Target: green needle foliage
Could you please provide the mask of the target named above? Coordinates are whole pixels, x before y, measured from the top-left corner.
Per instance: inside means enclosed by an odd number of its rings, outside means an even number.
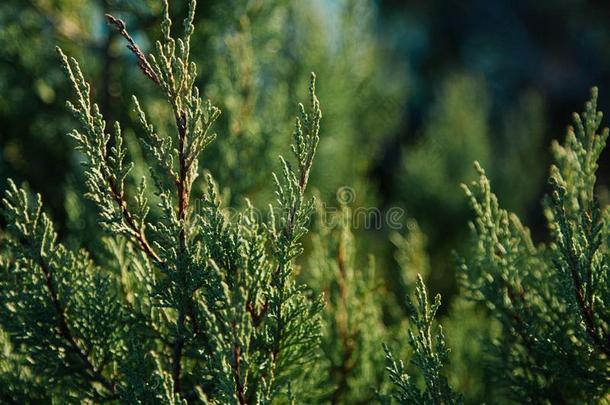
[[[319,208],[323,222],[313,238],[313,246],[307,269],[308,283],[318,291],[323,291],[326,303],[322,316],[323,334],[321,345],[322,354],[315,371],[320,376],[316,386],[321,392],[315,401],[335,404],[344,403],[349,404],[370,402],[375,396],[375,389],[384,383],[383,353],[379,349],[379,342],[387,337],[388,331],[382,319],[381,304],[384,300],[383,287],[376,275],[374,257],[370,256],[365,260],[357,255],[359,249],[350,225],[354,219],[351,210],[344,206],[334,215],[328,215]]]
[[[399,404],[458,404],[462,402],[460,396],[454,393],[448,384],[447,379],[442,373],[442,369],[448,357],[449,352],[446,346],[441,326],[439,325],[435,334],[433,325],[437,311],[441,303],[440,295],[436,295],[433,302],[429,302],[423,279],[418,275],[415,294],[417,300],[416,304],[408,303],[412,313],[411,320],[412,324],[408,333],[409,344],[412,350],[411,364],[421,370],[425,388],[421,389],[416,379],[407,370],[402,360],[396,361],[388,347],[384,345],[389,376],[394,386],[392,396]]]
[[[470,255],[460,260],[460,279],[464,297],[474,302],[469,309],[458,303],[457,313],[471,318],[478,307],[487,307],[489,316],[495,319],[486,329],[480,327],[475,337],[483,342],[483,352],[476,343],[469,350],[480,355],[476,363],[464,357],[464,351],[456,359],[487,369],[488,376],[478,377],[482,381],[493,382],[493,388],[484,388],[494,401],[504,403],[604,403],[610,390],[609,342],[610,336],[608,261],[608,210],[600,208],[595,195],[597,162],[609,135],[608,129],[599,131],[602,115],[597,109],[597,89],[594,88],[583,113],[574,115],[574,126],[569,128],[564,144],[553,143],[554,163],[551,167],[549,181],[550,195],[544,200],[551,243],[535,246],[528,230],[515,215],[500,207],[483,169],[475,163],[480,178],[464,188],[476,217],[471,225],[472,239]],[[401,361],[397,361],[386,346],[389,377],[394,385],[391,398],[400,403],[443,404],[460,403],[462,398],[453,393],[441,371],[449,356],[441,328],[433,335],[433,321],[440,304],[440,297],[429,303],[421,277],[416,288],[417,306],[410,306],[411,318],[409,341],[412,352],[410,364],[422,371],[420,380]],[[469,319],[458,325],[459,320],[451,319],[451,326],[474,331]],[[465,387],[473,384],[460,378],[452,378]],[[480,393],[468,393],[466,398],[473,398],[484,392],[475,387]],[[399,246],[406,240],[395,235],[395,243]],[[404,253],[397,257],[409,265]],[[456,368],[464,370],[464,364],[458,364]]]
[[[69,209],[66,231],[46,213],[57,208],[43,205],[41,196],[7,179],[0,210],[0,403],[226,404],[381,403],[419,404],[502,403],[603,403],[610,398],[610,253],[610,211],[596,200],[596,170],[610,131],[599,131],[602,115],[597,110],[597,89],[562,144],[554,143],[548,195],[544,201],[550,243],[537,245],[517,216],[501,207],[480,164],[476,164],[478,179],[464,187],[474,214],[470,252],[458,261],[461,291],[446,315],[440,312],[440,295],[430,301],[422,277],[437,279],[448,258],[427,257],[427,238],[414,220],[407,221],[407,232],[389,235],[396,249],[396,268],[378,273],[372,256],[362,257],[356,236],[370,236],[355,228],[357,213],[343,204],[333,213],[308,195],[309,182],[320,180],[321,196],[339,184],[360,183],[373,166],[378,140],[395,127],[404,99],[386,87],[403,88],[374,67],[381,53],[372,37],[368,3],[349,0],[337,2],[339,32],[317,17],[327,9],[305,6],[305,2],[238,0],[230,8],[218,1],[205,10],[212,16],[207,34],[195,37],[195,0],[176,7],[186,15],[183,26],[175,28],[167,0],[156,6],[162,7],[160,38],[145,55],[123,21],[107,14],[115,38],[126,42],[130,58],[137,62],[139,79],[133,83],[140,97],[132,97],[132,115],[94,92],[77,61],[56,48],[73,93],[68,107],[80,125],[69,134],[83,163],[66,197]],[[432,246],[459,222],[467,208],[446,185],[469,177],[464,168],[470,156],[494,162],[485,92],[475,79],[448,80],[420,144],[406,156],[405,165],[409,214],[431,213],[447,226],[428,233]],[[312,73],[307,107],[299,103],[291,141],[292,158],[272,164],[269,156],[289,146],[278,134],[289,125],[288,100],[303,87],[296,81],[304,68],[294,60],[320,65],[326,81],[323,93],[336,96],[326,112],[327,130],[344,135],[320,143],[321,110]],[[521,103],[506,123],[520,122],[518,142],[490,172],[496,178],[510,177],[514,186],[523,168],[513,162],[526,159],[528,168],[537,160],[526,141],[538,127],[540,109],[534,97]],[[534,191],[535,180],[507,202],[519,210]],[[35,85],[45,104],[56,96],[43,80]],[[195,56],[212,52],[200,80]],[[322,219],[309,239],[310,221],[317,207]],[[448,342],[457,346],[450,358],[440,322],[449,327]],[[85,239],[70,232],[94,227]],[[415,294],[415,302],[397,303],[396,299]],[[77,197],[81,188],[90,202],[83,206]],[[8,153],[0,168],[14,161],[14,153]],[[373,199],[365,189],[358,203]],[[203,97],[211,94],[223,111]],[[318,152],[325,162],[312,168]],[[379,102],[382,94],[395,94],[385,103]],[[407,322],[407,343],[399,333]],[[426,232],[433,222],[420,218]],[[31,59],[27,65],[47,66]],[[263,211],[256,207],[271,200]]]
[[[39,377],[63,388],[69,396],[77,390],[83,398],[102,398],[114,391],[113,383],[101,372],[106,365],[125,353],[120,341],[130,319],[117,297],[113,280],[93,264],[86,252],[71,252],[58,242],[50,220],[42,211],[41,197],[29,201],[26,191],[11,183],[3,201],[3,212],[6,218],[10,219],[8,229],[10,236],[8,240],[9,260],[6,270],[10,272],[2,281],[2,328],[9,334],[17,353],[27,357],[27,361],[19,365],[28,369],[34,377]]]
[[[221,112],[202,98],[195,84],[197,67],[189,58],[195,6],[192,0],[181,38],[172,37],[168,1],[164,2],[162,36],[151,55],[144,55],[119,19],[107,15],[109,21],[127,41],[141,71],[166,100],[176,121],[173,133],[158,134],[135,96],[133,102],[143,130],[140,137],[150,170],[154,195],[148,196],[149,178],[143,178],[134,196],[125,182],[132,168],[119,124],[109,131],[98,106],[91,101],[91,90],[77,62],[57,49],[76,97],[68,106],[82,126],[70,134],[83,154],[87,196],[98,207],[99,221],[107,235],[104,240],[106,262],[97,264],[86,251],[73,252],[58,242],[51,220],[44,214],[40,196],[31,198],[27,190],[10,183],[2,203],[2,214],[8,225],[2,257],[0,312],[3,348],[0,369],[12,371],[2,374],[0,393],[9,402],[53,401],[58,402],[184,403],[196,400],[212,403],[269,403],[273,401],[296,401],[300,396],[303,371],[316,356],[319,343],[321,299],[294,280],[294,260],[302,253],[301,240],[305,234],[314,203],[305,194],[319,138],[321,112],[312,75],[310,90],[310,112],[300,105],[292,142],[297,168],[281,158],[282,175],[274,176],[277,199],[266,220],[250,205],[236,216],[222,207],[212,176],[207,176],[204,195],[194,196],[200,154],[215,137],[210,128]]]
[[[553,143],[554,163],[549,177],[550,194],[545,201],[551,241],[549,245],[534,246],[528,230],[515,215],[501,208],[483,169],[477,165],[479,180],[465,188],[476,216],[472,226],[473,240],[471,257],[462,260],[461,271],[462,285],[468,297],[487,306],[502,328],[501,336],[490,343],[490,369],[500,387],[506,388],[503,394],[520,402],[537,403],[592,403],[607,394],[610,386],[609,335],[610,320],[608,270],[608,210],[599,207],[595,195],[597,161],[606,144],[608,128],[599,132],[602,115],[597,109],[597,89],[593,89],[591,98],[581,115],[574,114],[574,126],[569,128],[564,144]]]
[[[390,235],[390,240],[396,249],[394,256],[398,266],[398,271],[394,278],[396,279],[394,290],[397,300],[402,306],[401,308],[406,315],[410,314],[409,302],[403,302],[405,297],[412,293],[419,277],[426,278],[430,272],[430,259],[426,252],[427,242],[426,237],[414,219],[408,219],[406,225],[407,231],[404,235],[396,231]]]

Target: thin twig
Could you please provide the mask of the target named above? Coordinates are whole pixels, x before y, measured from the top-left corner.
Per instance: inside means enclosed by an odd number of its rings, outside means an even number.
[[[109,14],[105,14],[109,24],[115,26],[121,36],[123,36],[128,42],[127,48],[135,55],[138,61],[138,65],[144,74],[156,84],[160,86],[160,81],[144,54],[137,45],[126,29],[126,25],[123,20],[117,18]]]
[[[343,347],[343,355],[341,360],[341,364],[337,367],[339,374],[339,381],[331,397],[331,403],[336,404],[341,403],[344,393],[349,391],[349,375],[354,367],[351,363],[354,349],[350,334],[349,328],[348,293],[346,281],[347,277],[346,260],[346,255],[344,241],[340,240],[339,253],[337,259],[340,275],[338,282],[343,310],[343,316],[338,328],[341,339],[341,343]]]
[[[176,123],[178,131],[179,147],[179,177],[177,181],[178,205],[178,218],[180,222],[179,241],[179,253],[181,257],[186,254],[187,246],[186,223],[188,211],[190,188],[188,174],[190,169],[186,157],[186,117],[184,113],[176,112]],[[182,390],[181,383],[181,366],[184,343],[184,338],[183,333],[186,314],[184,308],[180,308],[177,323],[177,335],[175,340],[172,358],[172,376],[174,383],[174,391],[180,394]],[[187,308],[191,308],[190,302],[186,304]],[[196,319],[192,318],[193,322]]]
[[[122,194],[118,192],[117,187],[111,179],[107,179],[110,189],[113,198],[119,207],[120,207],[121,213],[126,223],[131,230],[133,236],[144,253],[154,262],[161,267],[164,267],[164,262],[157,254],[147,240],[145,235],[142,231],[136,224],[134,219],[128,208],[127,202]]]
[[[68,344],[71,349],[75,352],[84,364],[88,371],[87,375],[88,379],[98,382],[113,396],[116,395],[114,385],[101,374],[101,370],[93,365],[89,359],[87,353],[80,348],[75,339],[68,325],[64,309],[59,300],[57,291],[55,287],[52,272],[43,258],[39,255],[37,259],[38,263],[41,268],[45,278],[45,286],[49,293],[53,307],[56,313],[58,321],[59,336],[63,338]]]
[[[234,344],[233,349],[234,363],[234,367],[233,374],[236,390],[236,394],[238,401],[240,405],[244,405],[247,403],[244,391],[244,387],[241,381],[241,346],[238,344]],[[234,321],[232,327],[234,336],[236,333],[236,326]]]

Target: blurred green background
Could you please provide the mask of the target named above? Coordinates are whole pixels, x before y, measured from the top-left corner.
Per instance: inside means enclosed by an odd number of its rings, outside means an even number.
[[[199,2],[193,51],[199,66],[199,87],[224,112],[216,129],[218,138],[203,156],[202,167],[214,174],[228,206],[241,207],[246,196],[262,207],[270,198],[269,172],[278,169],[278,154],[288,154],[296,102],[304,98],[309,71],[316,71],[324,116],[321,143],[311,183],[325,203],[336,206],[335,190],[347,186],[355,192],[351,207],[401,208],[418,223],[426,239],[429,262],[428,283],[432,291],[443,293],[444,302],[450,302],[456,291],[452,251],[463,249],[471,216],[459,184],[474,178],[473,160],[482,162],[503,205],[521,216],[540,243],[545,227],[540,201],[544,193],[550,140],[562,137],[572,111],[581,107],[592,85],[600,86],[600,110],[608,110],[610,89],[610,3],[575,0],[540,1],[480,0],[459,1],[277,0],[210,0]],[[160,97],[139,71],[123,40],[105,24],[104,13],[109,12],[125,20],[132,35],[146,52],[159,36],[160,2],[153,0],[3,0],[0,5],[0,190],[9,176],[41,193],[64,238],[69,244],[94,248],[91,236],[98,231],[90,207],[84,200],[78,154],[67,134],[75,124],[64,106],[70,91],[53,48],[58,45],[81,62],[107,121],[120,121],[128,138],[130,155],[138,164],[131,181],[134,185],[146,171],[137,141],[139,131],[130,95],[137,93],[160,128],[170,128],[171,120]],[[391,281],[401,274],[389,236],[395,229],[386,226],[355,229],[362,250],[376,254],[380,277]],[[607,184],[608,156],[601,158],[600,184]],[[178,18],[186,12],[176,1],[171,12]],[[457,303],[451,311],[464,310]]]

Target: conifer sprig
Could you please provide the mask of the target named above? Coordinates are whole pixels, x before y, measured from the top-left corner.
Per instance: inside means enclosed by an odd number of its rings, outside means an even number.
[[[115,17],[110,14],[106,14],[107,21],[116,28],[120,35],[126,39],[128,43],[127,47],[134,55],[138,61],[138,65],[144,74],[156,84],[159,85],[161,84],[159,79],[153,70],[150,64],[143,53],[133,39],[127,30],[126,25],[124,21]]]
[[[448,350],[445,344],[442,328],[439,324],[435,334],[433,330],[433,325],[437,311],[440,306],[440,295],[436,295],[433,302],[429,302],[423,279],[418,275],[415,293],[416,297],[416,304],[410,303],[412,315],[410,319],[412,323],[408,332],[409,344],[413,352],[411,363],[421,371],[425,384],[425,390],[420,390],[415,378],[408,372],[402,360],[396,361],[388,347],[384,343],[384,349],[386,353],[387,368],[390,378],[394,385],[392,396],[401,404],[460,404],[462,401],[459,395],[455,394],[449,386],[446,378],[442,373],[442,369],[447,360]]]
[[[38,200],[31,208],[25,192],[12,185],[3,203],[10,232],[9,260],[1,259],[2,267],[15,267],[15,274],[26,274],[24,269],[35,266],[40,270],[37,278],[24,277],[18,284],[11,278],[0,278],[4,292],[2,328],[12,337],[26,341],[26,354],[36,358],[31,367],[34,375],[71,385],[66,394],[98,400],[118,399],[130,403],[180,403],[197,400],[216,403],[270,403],[284,398],[294,402],[302,388],[303,366],[314,358],[319,344],[321,297],[313,297],[293,274],[294,259],[302,252],[300,240],[306,232],[313,202],[304,195],[319,138],[321,113],[313,73],[310,87],[311,113],[300,104],[292,148],[298,164],[297,172],[282,158],[282,178],[275,177],[278,200],[277,216],[264,223],[251,205],[236,217],[226,215],[211,175],[207,177],[207,191],[194,205],[192,192],[202,151],[215,137],[209,129],[221,112],[208,101],[203,101],[195,84],[196,68],[189,55],[196,1],[190,1],[182,37],[174,39],[170,34],[169,4],[165,0],[161,41],[157,41],[154,54],[145,56],[128,32],[124,22],[108,14],[107,20],[119,30],[142,71],[163,93],[174,116],[175,131],[167,135],[157,134],[135,96],[136,113],[144,132],[141,138],[154,184],[158,208],[154,224],[147,217],[152,208],[143,177],[134,196],[130,197],[132,168],[119,124],[110,135],[98,106],[91,101],[91,90],[77,62],[57,49],[77,100],[67,105],[82,126],[71,134],[83,154],[87,195],[98,206],[100,222],[109,234],[103,244],[114,258],[109,259],[108,270],[102,273],[85,252],[73,254],[59,244]],[[32,304],[44,309],[44,315],[33,311]],[[54,397],[63,398],[64,393],[53,391]]]
[[[85,168],[85,182],[88,190],[87,197],[95,203],[99,210],[100,220],[109,233],[122,234],[133,240],[146,254],[152,260],[159,263],[161,260],[147,239],[145,232],[147,211],[143,210],[137,215],[130,209],[125,192],[125,180],[133,167],[133,163],[126,163],[126,151],[123,144],[123,138],[119,124],[115,123],[113,136],[106,132],[106,123],[97,104],[91,102],[91,87],[85,80],[77,61],[66,56],[61,49],[57,48],[66,73],[73,87],[76,97],[76,103],[67,102],[69,109],[81,124],[82,132],[75,130],[70,134],[77,142],[77,150],[81,150],[88,158],[82,163]]]
[[[357,237],[352,232],[353,213],[347,206],[343,206],[334,216],[324,211],[324,204],[318,201],[316,205],[317,215],[321,220],[317,225],[317,231],[313,236],[311,255],[309,259],[306,274],[308,282],[318,291],[324,291],[325,305],[322,315],[322,326],[323,334],[321,342],[322,355],[311,368],[316,384],[311,393],[311,398],[319,403],[341,404],[346,403],[370,403],[375,397],[375,390],[380,388],[385,380],[384,357],[378,346],[379,341],[388,336],[388,329],[384,323],[381,305],[386,299],[382,284],[377,277],[374,257],[369,255],[368,260],[358,256]]]
[[[569,127],[564,144],[553,143],[554,164],[551,168],[549,183],[552,191],[545,204],[552,244],[535,246],[527,229],[520,222],[517,216],[501,208],[483,169],[476,165],[480,178],[465,189],[476,217],[471,227],[473,233],[473,250],[469,259],[463,259],[461,278],[468,297],[486,305],[502,326],[503,332],[495,342],[489,342],[492,367],[503,370],[497,377],[515,399],[534,398],[551,402],[584,401],[605,394],[610,375],[607,359],[610,353],[607,298],[608,294],[607,211],[601,212],[595,194],[595,175],[598,159],[606,143],[608,130],[598,131],[602,116],[597,110],[597,90],[593,89],[583,115],[574,114],[574,127]]]
[[[302,301],[304,290],[296,285],[292,276],[292,260],[302,253],[301,238],[306,234],[309,221],[314,209],[314,199],[306,200],[305,196],[309,175],[319,138],[320,122],[322,115],[315,91],[315,74],[312,73],[309,90],[310,94],[311,109],[309,113],[299,103],[299,115],[296,120],[292,149],[298,163],[298,172],[295,173],[289,163],[280,156],[283,174],[281,180],[274,174],[276,189],[277,203],[276,207],[271,207],[269,230],[276,267],[270,278],[272,288],[266,299],[267,315],[271,321],[269,331],[271,338],[270,354],[272,362],[270,366],[275,380],[284,381],[300,367],[313,359],[320,336],[320,326],[319,313],[322,307],[321,298],[315,298],[310,305]],[[276,217],[275,212],[281,213]]]
[[[164,263],[169,263],[169,267],[165,271],[172,272],[170,279],[175,281],[177,291],[190,291],[189,285],[192,275],[192,252],[193,246],[189,246],[190,233],[193,226],[190,219],[191,211],[190,207],[192,186],[197,176],[199,156],[208,144],[215,138],[215,134],[209,132],[211,126],[220,114],[220,110],[200,98],[198,88],[194,86],[197,73],[195,64],[190,61],[190,42],[194,29],[193,22],[196,5],[196,1],[189,1],[187,17],[184,22],[184,30],[182,38],[174,39],[170,34],[171,22],[169,15],[169,3],[165,0],[163,4],[162,40],[156,42],[156,53],[150,56],[150,63],[126,30],[124,22],[110,15],[106,15],[108,20],[128,42],[128,47],[136,57],[140,68],[144,74],[163,90],[173,111],[176,127],[176,136],[162,138],[155,133],[153,126],[149,124],[138,100],[134,97],[137,113],[145,134],[143,141],[147,153],[158,167],[162,168],[176,186],[177,208],[175,214],[167,204],[164,208],[167,222],[155,228],[158,233],[175,233],[176,249],[161,248],[164,258]],[[177,311],[176,332],[172,352],[172,375],[175,392],[181,392],[182,359],[185,342],[185,321],[189,317],[196,331],[199,327],[194,311],[191,292],[185,296],[172,298],[173,304]],[[168,200],[172,192],[164,187],[161,178],[152,170],[160,198]],[[167,149],[173,149],[173,154],[168,158]],[[172,167],[176,161],[178,168]]]
[[[29,366],[34,373],[39,373],[48,381],[55,381],[65,385],[66,390],[81,390],[93,399],[106,400],[116,397],[116,383],[107,371],[110,362],[117,354],[117,328],[127,318],[111,290],[111,279],[101,275],[85,252],[73,253],[57,242],[57,236],[47,215],[42,212],[41,196],[36,196],[32,202],[24,189],[19,189],[13,182],[9,182],[9,187],[2,201],[2,214],[9,224],[9,230],[13,237],[8,240],[13,262],[11,267],[12,278],[0,280],[0,299],[3,327],[13,338],[15,342],[20,342],[31,358]]]
[[[549,180],[552,190],[550,197],[550,209],[557,226],[552,226],[555,242],[553,249],[559,254],[555,256],[554,265],[563,276],[563,280],[570,282],[574,297],[575,307],[582,318],[583,326],[593,345],[601,352],[610,357],[610,333],[606,309],[598,293],[604,293],[603,281],[608,279],[607,255],[604,251],[604,223],[601,210],[594,192],[598,159],[606,145],[609,133],[608,127],[598,132],[603,114],[597,110],[598,89],[594,87],[591,91],[591,100],[585,104],[585,110],[581,115],[574,113],[574,127],[569,127],[564,146],[554,143],[553,148],[556,164],[552,166]]]

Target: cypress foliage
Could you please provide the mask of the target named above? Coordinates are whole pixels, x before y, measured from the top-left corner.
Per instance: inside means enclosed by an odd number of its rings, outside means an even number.
[[[426,253],[426,237],[414,220],[407,221],[407,232],[390,234],[398,269],[391,286],[379,279],[373,257],[361,257],[350,207],[343,205],[331,217],[319,203],[320,222],[310,240],[306,239],[317,203],[307,194],[320,138],[322,114],[313,73],[310,78],[308,107],[298,104],[291,145],[292,159],[279,158],[279,172],[272,175],[267,153],[280,147],[264,137],[285,126],[287,90],[254,81],[264,69],[289,77],[286,59],[270,65],[252,57],[260,45],[252,38],[251,23],[268,34],[270,43],[279,37],[285,2],[237,2],[236,10],[218,10],[231,25],[214,47],[221,48],[227,60],[213,59],[213,84],[206,84],[205,93],[217,96],[226,114],[200,94],[194,57],[195,0],[189,0],[183,27],[172,27],[168,0],[164,0],[160,38],[149,55],[143,53],[122,20],[107,14],[108,22],[125,41],[145,81],[166,107],[145,97],[133,97],[133,115],[138,123],[137,146],[116,121],[110,128],[77,61],[56,48],[74,94],[67,106],[81,126],[69,134],[82,158],[82,182],[101,231],[92,233],[86,249],[74,249],[75,240],[60,237],[38,194],[10,180],[1,202],[0,257],[0,403],[254,404],[355,403],[452,404],[480,401],[528,403],[596,403],[606,400],[610,391],[609,214],[595,196],[597,162],[610,133],[600,128],[596,88],[582,115],[576,115],[563,144],[555,143],[545,205],[550,243],[537,245],[517,216],[502,208],[481,165],[475,165],[479,178],[464,188],[474,215],[470,251],[458,260],[461,295],[453,302],[448,319],[437,319],[441,301],[438,294],[430,301],[424,282],[434,267]],[[442,177],[463,176],[465,143],[440,149],[437,140],[451,141],[452,124],[461,123],[485,160],[488,154],[486,112],[476,105],[484,91],[473,81],[464,79],[446,88],[447,100],[438,107],[424,140],[405,162],[410,192],[419,191],[421,200],[411,204],[428,207],[443,200],[449,216],[462,210]],[[331,114],[368,109],[362,102],[376,93],[377,84],[366,84],[368,65],[357,68],[348,82],[332,81],[337,89],[366,88],[365,97],[332,106]],[[385,118],[362,122],[357,115],[331,124],[360,136]],[[357,176],[370,168],[372,161],[363,147],[347,165]],[[366,17],[366,9],[346,0],[345,27],[358,27],[352,20]],[[255,192],[265,183],[272,183],[275,201],[262,211]],[[355,30],[367,59],[377,55],[365,30]],[[451,357],[440,322],[451,327],[448,341],[463,346]],[[216,126],[228,134],[226,142],[215,146]],[[226,172],[210,173],[199,166],[219,168],[226,157]],[[434,164],[447,170],[429,172],[431,152]],[[465,111],[456,107],[471,92]],[[518,159],[522,151],[516,147],[508,159]],[[350,65],[351,50],[338,65]],[[278,98],[264,101],[267,88]],[[360,145],[359,137],[341,141]],[[295,38],[296,43],[308,43],[312,38]],[[476,332],[482,346],[467,334]],[[398,109],[402,99],[387,108]],[[312,248],[300,263],[306,246]],[[474,392],[456,393],[471,386]],[[161,124],[170,116],[171,126]]]
[[[322,325],[321,356],[315,371],[321,378],[316,383],[320,393],[316,399],[317,402],[337,404],[344,403],[366,403],[375,399],[375,389],[384,385],[384,361],[383,354],[379,349],[379,342],[386,339],[391,333],[384,323],[381,305],[384,300],[384,288],[376,274],[376,269],[374,257],[363,258],[358,255],[359,247],[352,231],[353,212],[345,205],[334,215],[328,215],[320,210],[320,217],[324,218],[319,229],[313,236],[312,251],[307,265],[305,278],[314,290],[324,292],[325,307],[322,313]]]
[[[602,113],[597,110],[597,89],[593,88],[583,114],[574,114],[574,125],[569,128],[563,145],[554,141],[552,147],[554,159],[549,178],[550,193],[544,201],[551,243],[535,246],[528,230],[515,215],[502,208],[491,190],[490,182],[479,164],[474,164],[480,178],[464,188],[476,217],[471,224],[472,239],[470,255],[460,259],[459,275],[464,297],[487,308],[490,316],[496,320],[491,329],[477,335],[484,340],[485,352],[478,360],[487,370],[495,384],[493,396],[497,402],[536,403],[595,403],[606,398],[610,384],[609,352],[608,279],[607,210],[601,208],[595,195],[597,161],[606,144],[609,132],[607,128],[600,131]],[[421,276],[416,289],[417,307],[411,306],[411,325],[408,337],[412,352],[411,365],[421,370],[421,383],[414,377],[414,373],[401,361],[397,361],[385,345],[388,374],[394,385],[391,396],[397,403],[460,403],[462,399],[452,391],[441,371],[449,356],[440,325],[435,336],[432,330],[433,320],[440,303],[440,296],[429,304]],[[457,312],[467,314],[474,309],[464,307]],[[453,319],[452,326],[463,327]]]
[[[395,248],[394,258],[398,266],[398,273],[395,278],[397,282],[394,290],[398,303],[401,307],[403,314],[411,315],[411,309],[404,297],[411,295],[419,277],[424,278],[428,277],[430,270],[430,259],[426,252],[427,242],[426,236],[421,230],[417,222],[413,219],[408,219],[406,223],[406,233],[395,232],[390,235],[390,240]]]
[[[412,314],[411,319],[412,325],[408,332],[408,339],[412,352],[411,363],[421,370],[424,382],[424,390],[420,389],[416,379],[406,371],[404,363],[395,359],[388,347],[384,344],[384,349],[386,353],[387,367],[390,378],[394,385],[392,396],[399,404],[458,404],[462,402],[460,396],[454,393],[449,386],[447,379],[442,373],[442,369],[449,356],[441,326],[437,327],[436,334],[433,330],[433,325],[437,311],[441,303],[440,295],[436,295],[433,302],[429,302],[423,279],[418,275],[415,294],[417,302],[408,304]]]
[[[476,216],[471,228],[473,237],[471,257],[462,259],[460,275],[461,283],[467,297],[485,305],[502,326],[502,332],[497,340],[487,342],[490,349],[490,370],[496,378],[498,385],[507,388],[503,393],[521,402],[588,403],[606,394],[610,385],[608,317],[608,283],[607,210],[600,208],[594,193],[598,157],[606,145],[608,129],[599,130],[602,114],[597,109],[597,91],[595,87],[582,115],[574,114],[574,125],[569,128],[563,144],[552,143],[554,160],[549,177],[550,192],[545,201],[551,244],[535,246],[528,231],[514,214],[502,209],[482,168],[476,164],[480,179],[464,187]]]
[[[314,203],[305,194],[319,136],[321,111],[315,92],[315,76],[310,80],[310,112],[300,105],[292,145],[296,166],[281,158],[282,174],[274,177],[277,201],[264,222],[252,205],[236,216],[229,216],[220,203],[212,176],[207,176],[207,192],[196,200],[191,193],[198,174],[198,156],[215,137],[210,128],[221,112],[208,101],[203,101],[195,84],[197,66],[189,59],[196,1],[191,1],[181,38],[171,37],[168,5],[165,1],[161,38],[152,55],[144,56],[120,19],[108,16],[136,57],[140,70],[167,100],[175,118],[174,134],[158,134],[135,97],[135,108],[143,128],[141,137],[154,186],[155,201],[149,200],[144,177],[135,196],[129,196],[125,180],[133,166],[128,162],[124,139],[118,123],[109,134],[97,104],[90,102],[91,90],[76,61],[57,49],[75,93],[75,101],[67,104],[82,126],[71,134],[83,155],[88,196],[98,207],[100,223],[107,232],[105,244],[112,259],[98,266],[85,251],[73,252],[58,242],[50,218],[44,214],[40,196],[30,197],[27,191],[11,183],[4,197],[2,212],[7,223],[8,245],[2,261],[1,323],[11,349],[9,369],[23,374],[24,379],[6,374],[2,394],[13,401],[23,398],[68,402],[117,400],[126,403],[180,403],[194,399],[216,403],[268,403],[282,397],[292,401],[299,397],[299,381],[305,367],[314,357],[319,342],[321,300],[294,281],[293,260],[302,253],[301,243]],[[153,205],[160,213],[153,223],[148,217]]]

